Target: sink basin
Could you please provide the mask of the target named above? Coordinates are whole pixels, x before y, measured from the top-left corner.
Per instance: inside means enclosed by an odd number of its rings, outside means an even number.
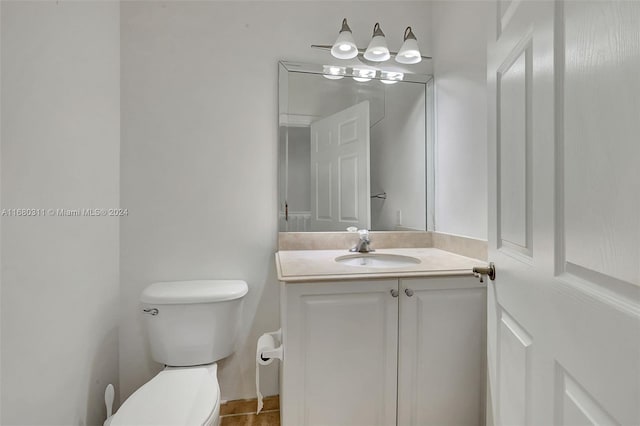
[[[404,267],[414,265],[421,263],[419,259],[413,257],[393,254],[361,253],[353,253],[355,254],[346,255],[335,258],[335,261],[341,264],[346,265],[360,267],[387,268],[393,268]]]

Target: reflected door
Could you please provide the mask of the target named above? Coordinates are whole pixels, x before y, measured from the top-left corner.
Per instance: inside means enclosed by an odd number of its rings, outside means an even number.
[[[370,191],[369,168],[370,145],[369,124],[369,102],[365,101],[319,120],[311,124],[311,231],[345,231],[348,226],[370,229]]]
[[[489,258],[497,264],[497,280],[488,283],[487,330],[489,425],[640,425],[640,172],[639,117],[640,111],[640,37],[640,2],[528,1],[494,1],[496,22],[488,50],[489,122]]]

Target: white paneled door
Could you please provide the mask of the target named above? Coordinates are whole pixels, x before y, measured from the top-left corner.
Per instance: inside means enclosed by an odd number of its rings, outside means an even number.
[[[497,279],[489,283],[487,312],[488,394],[488,425],[640,425],[640,1],[552,1],[500,0],[495,3],[495,19],[488,49],[489,118],[490,258],[497,266]]]
[[[312,123],[311,128],[311,231],[345,231],[348,226],[370,229],[370,196],[369,159],[370,155],[369,102],[365,101]]]

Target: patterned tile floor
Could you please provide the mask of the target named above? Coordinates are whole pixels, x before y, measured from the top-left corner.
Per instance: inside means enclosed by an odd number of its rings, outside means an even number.
[[[259,415],[256,415],[257,399],[229,401],[221,405],[220,412],[221,419],[220,426],[280,426],[279,399],[278,395],[264,398],[264,402],[263,409]]]

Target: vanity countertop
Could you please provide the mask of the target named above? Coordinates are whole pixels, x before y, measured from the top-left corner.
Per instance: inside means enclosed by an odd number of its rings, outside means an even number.
[[[374,255],[388,254],[413,257],[419,259],[420,263],[400,267],[384,268],[364,266],[352,266],[335,262],[336,258],[347,255],[358,255],[347,250],[302,250],[280,251],[276,253],[276,263],[278,280],[287,283],[384,278],[397,278],[439,276],[470,275],[473,267],[480,266],[486,266],[486,262],[435,248],[392,248],[375,250]]]

